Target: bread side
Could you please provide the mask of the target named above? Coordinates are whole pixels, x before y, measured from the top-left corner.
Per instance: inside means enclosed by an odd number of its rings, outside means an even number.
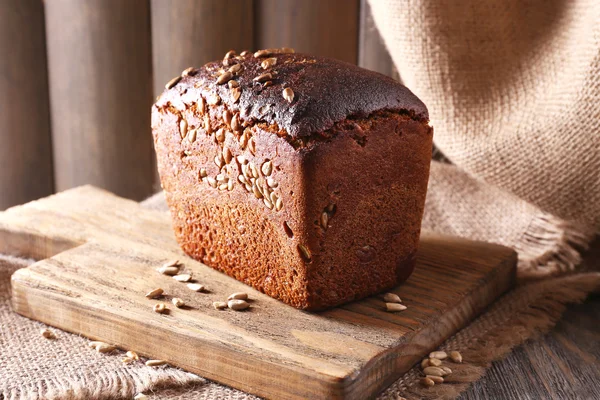
[[[320,309],[358,299],[392,288],[407,279],[413,270],[419,238],[427,185],[432,147],[432,128],[403,114],[385,112],[376,113],[365,119],[347,119],[330,141],[316,144],[306,154],[303,161],[304,179],[311,184],[306,187],[306,217],[309,222],[309,242],[305,244],[312,254],[307,277],[310,308]]]

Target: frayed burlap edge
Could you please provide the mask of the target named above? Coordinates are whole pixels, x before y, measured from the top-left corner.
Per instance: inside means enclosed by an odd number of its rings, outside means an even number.
[[[512,247],[519,253],[518,274],[518,283],[524,283],[534,280],[556,276],[575,271],[577,266],[581,264],[581,252],[588,249],[589,244],[595,236],[595,229],[577,223],[565,221],[550,214],[542,213],[534,218],[520,239]]]
[[[454,372],[448,376],[445,383],[431,388],[425,388],[420,385],[419,381],[422,376],[420,369],[416,366],[380,395],[379,399],[404,398],[408,400],[427,399],[454,399],[474,382],[481,378],[494,361],[502,359],[515,347],[546,332],[555,325],[565,310],[567,304],[582,302],[589,293],[600,291],[600,273],[583,273],[524,285],[510,292],[495,303],[481,316],[468,326],[446,341],[440,348],[444,350],[459,350],[463,356],[463,364],[448,364]]]

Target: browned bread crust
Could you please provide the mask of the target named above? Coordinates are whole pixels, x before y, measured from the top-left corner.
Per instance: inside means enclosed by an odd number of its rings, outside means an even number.
[[[170,83],[152,109],[153,132],[161,180],[170,208],[177,239],[187,254],[295,307],[312,310],[325,308],[370,295],[397,285],[409,276],[414,265],[427,184],[432,138],[426,107],[408,89],[387,77],[338,61],[271,49],[258,54],[232,55],[199,69],[190,69]]]

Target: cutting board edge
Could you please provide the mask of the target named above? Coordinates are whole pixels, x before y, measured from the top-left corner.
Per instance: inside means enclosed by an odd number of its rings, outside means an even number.
[[[458,332],[466,327],[504,294],[514,287],[516,280],[516,267],[518,256],[517,252],[505,246],[497,245],[506,249],[510,257],[502,262],[492,273],[496,277],[488,277],[484,285],[480,285],[475,289],[483,300],[473,311],[471,315],[467,316],[454,327],[450,327],[447,333],[441,336],[447,337],[424,348],[425,350],[412,356],[408,356],[404,362],[402,367],[398,368],[397,360],[401,358],[403,350],[408,346],[415,346],[414,340],[416,335],[427,336],[427,332],[421,331],[416,333],[410,337],[405,336],[402,343],[375,356],[363,366],[356,376],[347,379],[346,390],[353,385],[365,380],[367,386],[371,389],[363,390],[357,398],[351,390],[352,395],[346,399],[357,399],[374,398],[386,389],[411,368],[423,359],[426,355],[435,350],[444,342]],[[386,374],[388,378],[384,381],[377,383],[378,377],[382,375],[381,369],[393,372]],[[465,296],[460,303],[472,302],[476,304],[472,296]],[[434,326],[430,326],[425,329],[434,330]],[[463,308],[456,306],[454,312]],[[368,379],[372,376],[376,377],[372,379]]]
[[[293,399],[351,399],[344,394],[347,392],[348,380],[352,375],[353,371],[347,372],[342,376],[309,369],[304,366],[285,365],[267,360],[260,360],[264,365],[265,379],[273,380],[273,376],[269,374],[266,365],[272,365],[279,369],[285,368],[295,377],[293,381],[300,381],[309,382],[314,386],[303,385],[304,391],[299,393],[294,397],[289,397],[289,391],[276,391],[266,390],[274,386],[254,387],[251,382],[245,382],[234,380],[230,377],[236,374],[216,374],[208,369],[200,369],[195,365],[184,365],[166,358],[161,358],[173,365],[198,374],[208,379],[212,379],[232,387],[263,397],[276,399],[282,396]],[[47,288],[41,289],[36,286],[34,280],[30,279],[29,267],[17,270],[11,277],[11,306],[12,310],[22,316],[92,340],[98,340],[117,345],[121,349],[135,351],[142,356],[151,357],[140,348],[137,348],[135,344],[128,346],[116,343],[106,336],[93,334],[79,330],[58,321],[55,316],[46,312],[42,304],[50,308],[54,304],[69,305],[68,298],[65,302],[65,294],[57,292],[48,292]],[[98,320],[111,314],[101,311],[102,317],[97,314],[89,315],[90,319]],[[235,351],[231,351],[230,360],[240,355]],[[32,301],[36,296],[45,301]],[[103,329],[99,326],[95,331],[101,333]],[[82,315],[81,309],[77,307],[78,315]],[[311,388],[312,386],[315,390],[305,391]],[[228,351],[227,346],[221,348]],[[288,381],[281,381],[282,385]],[[260,369],[256,367],[255,372]],[[201,344],[206,348],[205,343]]]

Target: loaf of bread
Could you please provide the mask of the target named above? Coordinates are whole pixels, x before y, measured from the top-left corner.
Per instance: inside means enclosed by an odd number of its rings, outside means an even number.
[[[310,310],[324,309],[390,289],[408,278],[414,267],[426,192],[432,147],[432,130],[425,105],[405,87],[388,77],[336,60],[295,53],[285,48],[240,53],[228,52],[223,60],[183,71],[182,75],[170,81],[152,109],[152,127],[161,181],[171,213],[176,238],[186,254],[222,272],[294,307]]]

